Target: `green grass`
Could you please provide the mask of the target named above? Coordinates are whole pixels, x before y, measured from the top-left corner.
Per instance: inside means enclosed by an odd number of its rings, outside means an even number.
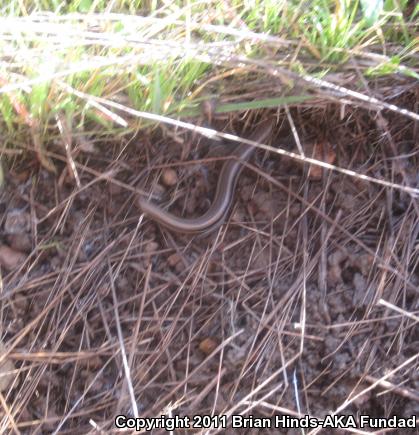
[[[369,61],[357,63],[359,70],[367,77],[398,73],[417,77],[414,67],[418,43],[415,33],[418,11],[405,0],[334,1],[318,0],[309,2],[272,0],[246,1],[178,1],[164,5],[158,1],[114,1],[110,11],[108,1],[78,0],[65,3],[60,1],[20,1],[0,1],[2,17],[0,48],[2,62],[0,66],[0,129],[6,133],[4,143],[12,143],[33,124],[40,130],[44,141],[48,139],[46,126],[51,124],[59,110],[81,128],[86,121],[114,130],[116,124],[103,112],[65,91],[62,83],[90,95],[113,99],[124,95],[127,106],[142,111],[174,117],[198,114],[199,103],[205,98],[215,95],[234,102],[228,103],[228,111],[239,111],[270,106],[280,101],[281,95],[260,98],[246,97],[246,89],[256,73],[234,61],[225,62],[231,56],[257,57],[293,71],[323,76],[328,72],[351,68],[349,61],[353,56]],[[273,36],[272,40],[255,39],[255,33]],[[42,10],[56,13],[36,17]],[[237,94],[243,95],[242,101],[237,99]],[[150,17],[144,21],[137,16]],[[231,83],[235,86],[232,96]]]

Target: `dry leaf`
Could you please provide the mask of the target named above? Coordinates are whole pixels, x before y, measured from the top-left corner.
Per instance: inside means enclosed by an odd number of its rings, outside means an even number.
[[[307,151],[307,155],[317,160],[322,161],[326,163],[331,164],[335,163],[336,155],[334,151],[332,146],[327,142],[318,142],[313,145],[311,151]],[[322,178],[323,168],[319,166],[315,165],[311,165],[309,169],[308,175],[311,180],[319,180]]]

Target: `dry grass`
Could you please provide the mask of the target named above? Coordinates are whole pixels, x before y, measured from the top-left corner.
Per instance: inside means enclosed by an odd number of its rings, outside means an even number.
[[[45,84],[45,80],[4,84],[14,116],[22,117],[26,130],[7,135],[7,181],[1,192],[2,222],[1,248],[8,247],[22,255],[7,269],[2,258],[1,305],[3,350],[1,372],[6,384],[0,391],[0,433],[114,433],[116,414],[145,417],[188,415],[323,416],[327,414],[406,416],[419,414],[418,344],[419,224],[417,80],[411,74],[366,78],[366,70],[378,67],[384,58],[370,50],[344,49],[351,60],[328,75],[304,57],[304,71],[293,67],[303,45],[247,30],[235,36],[264,53],[256,58],[250,53],[216,51],[216,56],[196,46],[195,57],[209,56],[212,69],[180,103],[161,99],[160,103],[169,110],[151,114],[152,98],[146,107],[131,104],[129,89],[113,80],[103,93],[67,80],[66,67],[48,76],[52,81],[47,93],[55,101],[66,101],[46,123],[31,118],[29,109],[37,106],[11,91],[24,89],[22,84]],[[204,150],[215,137],[245,142],[258,118],[276,116],[275,134],[261,148],[257,159],[249,163],[237,186],[233,213],[218,231],[205,238],[179,235],[158,227],[135,208],[137,195],[151,192],[157,196],[163,191],[173,200],[173,213],[197,215],[206,207],[219,170]],[[197,102],[224,87],[210,114],[199,111]],[[173,189],[161,188],[161,174],[169,167],[177,170],[178,181]],[[103,133],[91,120],[80,128],[86,106],[109,128]],[[169,47],[149,45],[156,56],[178,49],[180,57],[185,56],[178,39]],[[120,52],[108,62],[120,69],[137,58]],[[154,122],[154,130],[139,129],[141,119]],[[226,35],[227,27],[211,27],[208,31]],[[180,122],[173,113],[188,113],[190,117]],[[347,432],[368,433],[358,428]],[[20,141],[29,137],[32,145]],[[13,226],[10,216],[18,216]]]
[[[133,206],[136,194],[124,186],[143,185],[152,167],[160,167],[177,148],[167,138],[160,143],[142,136],[135,141],[142,152],[117,142],[100,154],[94,153],[81,165],[75,158],[82,187],[78,189],[70,166],[61,166],[61,186],[49,175],[37,179],[27,193],[8,188],[6,214],[22,201],[28,203],[28,215],[38,218],[33,248],[21,267],[3,276],[3,317],[8,325],[6,359],[14,362],[13,382],[3,395],[3,431],[32,432],[38,429],[59,432],[112,430],[115,414],[149,417],[164,414],[248,414],[268,416],[273,413],[322,415],[327,411],[352,413],[359,409],[388,415],[416,409],[418,399],[414,374],[418,353],[415,331],[417,321],[418,255],[418,200],[396,186],[411,176],[418,158],[415,148],[394,159],[385,139],[391,136],[397,144],[408,141],[414,123],[402,115],[388,113],[388,136],[366,127],[365,109],[353,108],[342,118],[336,114],[336,104],[324,101],[323,106],[289,108],[296,130],[310,137],[327,127],[326,139],[343,138],[333,144],[340,163],[353,171],[380,174],[395,185],[393,189],[358,178],[323,170],[320,180],[307,176],[304,163],[269,154],[259,169],[253,163],[239,182],[237,206],[230,223],[206,239],[171,234],[153,225]],[[186,184],[179,196],[197,197],[192,185]],[[287,112],[278,111],[278,125],[287,130]],[[271,141],[274,147],[281,138],[281,127]],[[157,155],[153,144],[168,150]],[[13,168],[19,175],[26,165]],[[51,185],[60,194],[55,201]],[[299,137],[307,153],[307,140]]]

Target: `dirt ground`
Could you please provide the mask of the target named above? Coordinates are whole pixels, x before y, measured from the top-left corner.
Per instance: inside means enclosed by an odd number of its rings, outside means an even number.
[[[266,417],[277,415],[323,417],[331,413],[380,417],[419,417],[418,325],[419,299],[419,200],[407,192],[259,150],[240,176],[228,222],[208,236],[181,235],[161,227],[138,211],[136,189],[159,194],[175,215],[200,216],[211,203],[225,150],[193,135],[163,127],[150,134],[96,141],[94,134],[75,134],[72,159],[68,158],[59,140],[48,148],[57,175],[42,168],[33,152],[23,160],[9,156],[0,198],[1,315],[3,351],[1,397],[1,433],[115,433],[114,416],[235,415]],[[418,124],[402,114],[375,111],[322,101],[289,109],[301,144],[295,143],[285,111],[264,111],[237,119],[215,118],[214,127],[248,136],[260,118],[277,116],[276,127],[268,143],[363,174],[401,186],[419,187]],[[417,112],[417,87],[409,86],[399,93],[394,87],[382,88],[385,101]],[[302,430],[286,428],[279,433],[296,434]],[[357,433],[325,429],[321,433]],[[245,429],[241,433],[257,433],[256,429]]]

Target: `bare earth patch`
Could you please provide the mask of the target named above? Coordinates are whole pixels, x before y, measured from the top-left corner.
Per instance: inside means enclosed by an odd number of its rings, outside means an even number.
[[[0,199],[1,217],[0,259],[2,278],[1,298],[3,361],[8,361],[6,382],[2,382],[2,433],[95,433],[97,427],[108,433],[115,430],[114,416],[227,415],[238,414],[266,417],[277,415],[323,417],[330,413],[382,417],[419,415],[418,329],[419,247],[419,201],[412,194],[260,151],[243,172],[237,185],[232,214],[219,230],[205,237],[175,234],[160,227],[139,213],[136,194],[127,185],[173,200],[169,209],[178,215],[200,216],[211,202],[221,163],[204,140],[181,134],[175,139],[157,132],[152,138],[143,134],[128,141],[98,144],[76,156],[79,189],[62,147],[50,148],[63,159],[52,159],[59,170],[57,176],[38,167],[35,155],[10,168]],[[418,188],[419,163],[417,125],[410,119],[391,112],[375,112],[327,103],[290,109],[305,155],[381,180]],[[285,113],[281,111],[270,144],[298,153]],[[414,111],[416,97],[414,89],[388,101]],[[236,120],[225,129],[248,136],[251,129]],[[226,120],[216,120],[215,125],[222,130]],[[296,429],[284,429],[282,433],[301,433]],[[94,173],[110,174],[100,180]]]

